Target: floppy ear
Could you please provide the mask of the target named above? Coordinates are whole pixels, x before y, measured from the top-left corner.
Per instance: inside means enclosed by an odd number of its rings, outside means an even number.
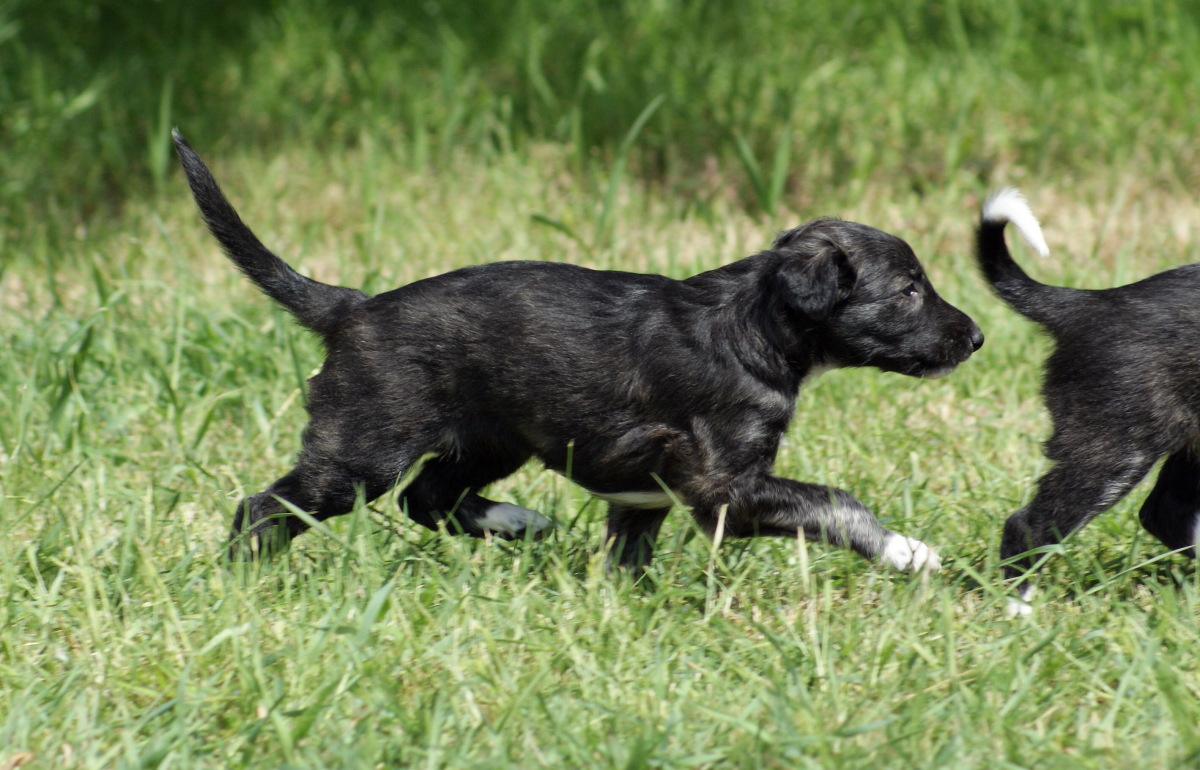
[[[785,257],[776,274],[777,287],[786,306],[803,314],[814,321],[820,322],[828,319],[835,308],[852,294],[856,284],[857,276],[848,256],[841,246],[825,235],[811,235],[790,241],[781,252]]]

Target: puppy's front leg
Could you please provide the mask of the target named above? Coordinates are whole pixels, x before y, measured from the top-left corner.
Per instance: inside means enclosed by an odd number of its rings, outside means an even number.
[[[866,506],[844,490],[761,474],[732,485],[725,495],[714,495],[707,501],[694,507],[693,514],[701,526],[711,533],[716,530],[721,505],[727,505],[724,537],[743,537],[770,535],[795,537],[801,531],[809,540],[819,540],[850,549],[870,560],[881,562],[896,569],[936,571],[940,566],[940,558],[935,550],[921,541],[891,532],[882,526]]]

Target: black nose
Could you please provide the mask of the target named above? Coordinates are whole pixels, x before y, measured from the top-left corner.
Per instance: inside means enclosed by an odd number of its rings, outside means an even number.
[[[971,333],[971,341],[974,351],[978,351],[982,346],[984,342],[984,336],[980,329],[976,326],[973,329]]]

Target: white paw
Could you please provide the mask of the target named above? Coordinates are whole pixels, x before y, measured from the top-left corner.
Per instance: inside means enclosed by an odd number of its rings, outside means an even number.
[[[1012,618],[1019,616],[1027,616],[1033,614],[1033,608],[1030,602],[1034,592],[1034,584],[1026,582],[1017,589],[1018,596],[1009,598],[1006,605],[1006,613],[1007,617]]]
[[[939,555],[933,548],[918,540],[893,533],[888,537],[881,555],[881,562],[897,570],[935,572],[941,567],[941,561]]]
[[[474,522],[481,529],[510,537],[523,537],[527,531],[532,531],[535,537],[553,525],[552,521],[538,512],[514,504],[498,503],[489,508],[483,517]]]
[[[1027,616],[1033,614],[1033,608],[1031,604],[1016,598],[1008,598],[1006,606],[1006,617],[1013,618],[1020,616]]]

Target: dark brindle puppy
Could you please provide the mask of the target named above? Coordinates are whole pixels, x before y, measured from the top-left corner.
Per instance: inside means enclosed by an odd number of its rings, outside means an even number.
[[[1004,561],[1059,541],[1117,502],[1148,473],[1159,458],[1169,455],[1140,514],[1143,527],[1168,547],[1194,557],[1200,519],[1200,317],[1200,264],[1180,267],[1125,286],[1104,290],[1081,290],[1049,286],[1034,281],[1012,260],[1004,239],[1004,225],[1009,222],[1045,257],[1048,252],[1037,222],[1019,192],[1008,187],[987,200],[983,207],[977,240],[979,261],[986,277],[1000,297],[1016,311],[1044,326],[1057,344],[1045,367],[1044,395],[1055,428],[1044,452],[1056,465],[1040,479],[1037,494],[1028,505],[1007,519],[1000,548]],[[1005,568],[1009,577],[1017,577],[1033,564],[1028,556]],[[1023,600],[1029,597],[1032,583],[1024,582],[1019,589]]]
[[[213,233],[242,272],[322,339],[327,355],[322,371],[311,380],[308,428],[295,469],[239,506],[233,526],[234,548],[245,537],[253,550],[307,528],[281,501],[323,519],[351,511],[359,488],[368,501],[386,493],[420,458],[431,456],[399,498],[410,518],[427,527],[480,536],[487,532],[510,538],[536,534],[551,523],[536,511],[483,498],[478,491],[536,457],[609,503],[607,530],[616,564],[637,569],[648,563],[659,527],[675,501],[688,506],[704,531],[732,536],[777,535],[819,538],[899,568],[937,568],[937,553],[919,541],[890,533],[861,502],[842,490],[778,478],[770,473],[803,378],[828,367],[869,366],[916,376],[941,376],[969,357],[984,341],[973,320],[938,297],[909,246],[894,236],[859,224],[820,219],[780,235],[770,250],[686,280],[537,262],[508,262],[463,268],[376,296],[303,278],[262,245],[238,217],[195,152],[176,134],[174,139],[197,204]]]

